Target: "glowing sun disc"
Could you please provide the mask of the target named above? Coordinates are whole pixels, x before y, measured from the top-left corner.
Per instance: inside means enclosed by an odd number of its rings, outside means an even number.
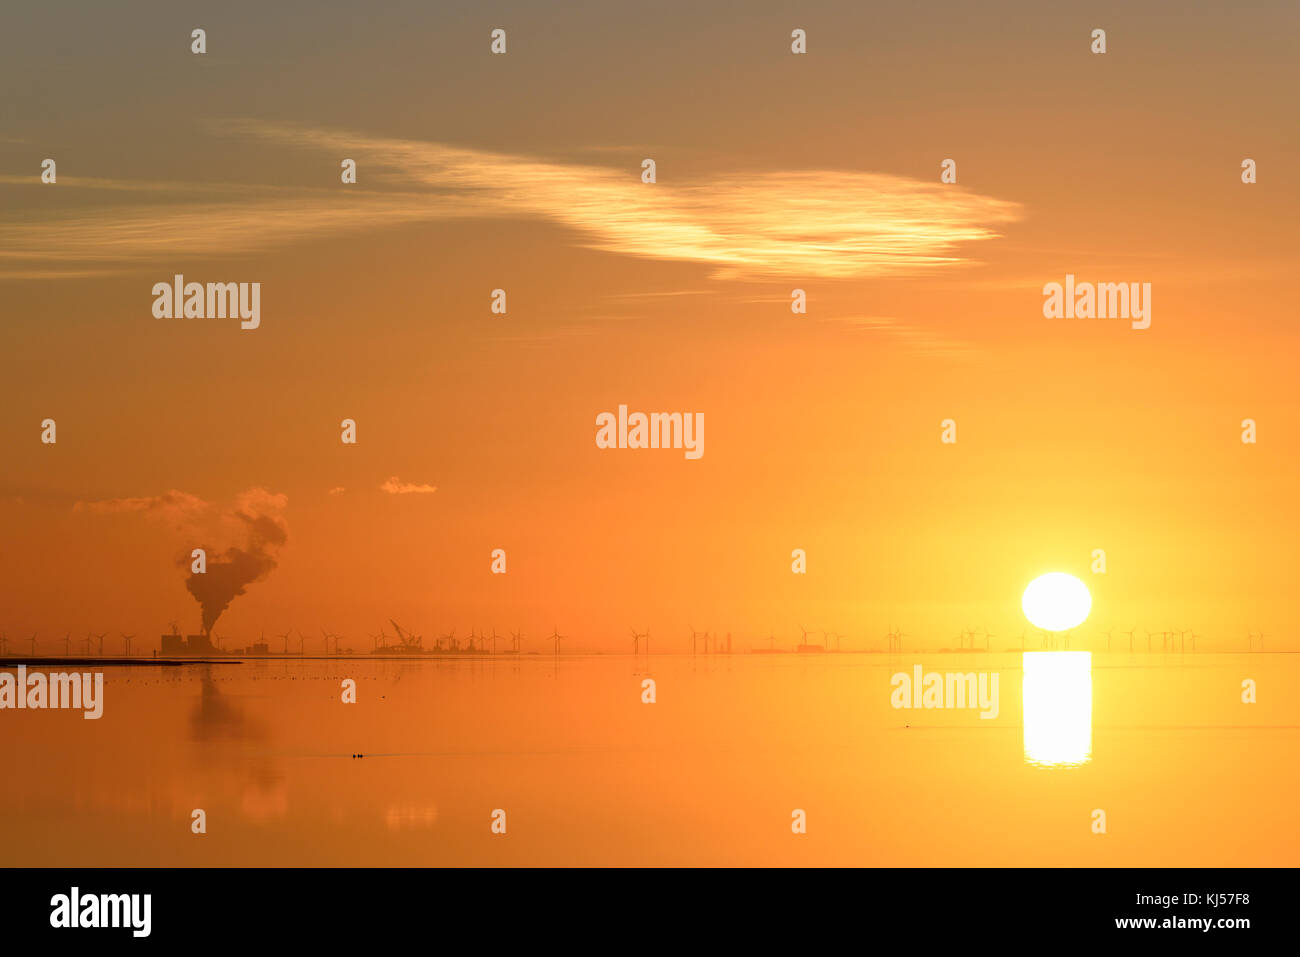
[[[1027,619],[1036,627],[1052,632],[1063,631],[1076,627],[1088,617],[1092,601],[1089,591],[1082,581],[1068,573],[1052,572],[1040,576],[1029,583],[1022,597],[1022,608]]]

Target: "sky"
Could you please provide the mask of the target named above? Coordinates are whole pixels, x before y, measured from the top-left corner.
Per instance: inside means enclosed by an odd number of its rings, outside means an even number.
[[[285,541],[267,547],[274,566],[229,605],[214,629],[232,639],[329,628],[364,648],[388,617],[421,634],[522,629],[532,650],[556,627],[574,651],[629,651],[629,627],[652,630],[658,650],[688,650],[691,629],[734,634],[738,648],[794,641],[801,628],[839,632],[846,648],[883,650],[890,625],[935,648],[972,626],[1016,644],[1024,584],[1046,570],[1078,574],[1094,594],[1087,632],[1194,628],[1207,648],[1244,648],[1247,630],[1294,647],[1293,547],[1300,440],[1294,353],[1298,141],[1289,101],[1298,81],[1293,4],[1180,5],[1177,15],[1114,4],[928,4],[876,9],[853,3],[580,4],[133,4],[130,17],[92,3],[52,3],[5,10],[0,39],[0,423],[0,631],[53,649],[65,633],[197,631],[200,617],[180,562],[194,546],[247,548],[248,516],[271,516]],[[152,287],[179,274],[198,282],[261,282],[260,328],[225,320],[155,318]],[[704,413],[704,452],[596,448],[596,415],[618,409]],[[1078,280],[1151,284],[1151,324],[1043,317],[1043,284]],[[507,53],[490,53],[492,29],[507,30]],[[357,160],[357,183],[340,182],[342,159]],[[791,313],[791,290],[807,291],[807,314]],[[807,31],[807,54],[791,54],[793,29]],[[357,422],[357,444],[339,441],[344,418]],[[794,548],[807,550],[807,574],[791,573]],[[44,158],[57,160],[57,183],[40,182]],[[202,27],[208,52],[191,54],[191,30]],[[44,418],[56,419],[57,443],[40,442]],[[495,548],[507,551],[507,574],[490,572]],[[1106,29],[1107,52],[1090,52],[1093,29]],[[496,288],[508,292],[507,315],[491,313]],[[1240,181],[1244,158],[1256,160],[1258,182]],[[1256,420],[1258,442],[1240,441],[1245,418]],[[943,420],[956,421],[956,443],[940,442]],[[656,161],[656,183],[642,183],[643,159]],[[939,181],[950,157],[958,182]]]

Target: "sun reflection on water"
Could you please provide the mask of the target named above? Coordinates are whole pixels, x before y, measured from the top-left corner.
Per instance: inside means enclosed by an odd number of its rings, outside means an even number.
[[[1092,700],[1091,656],[1090,652],[1027,652],[1023,654],[1023,718],[1025,759],[1028,764],[1046,768],[1065,768],[1081,766],[1091,761]]]

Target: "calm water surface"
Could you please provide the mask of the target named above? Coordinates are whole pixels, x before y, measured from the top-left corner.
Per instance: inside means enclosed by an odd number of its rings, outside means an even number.
[[[0,862],[7,865],[977,865],[1300,865],[1295,771],[1300,749],[1300,654],[1094,655],[1081,666],[1025,672],[1022,655],[854,655],[683,657],[509,657],[454,660],[264,660],[233,664],[107,668],[104,718],[86,722],[78,712],[0,711]],[[897,710],[891,706],[891,676],[920,664],[925,671],[997,672],[1000,714],[981,720],[978,710]],[[647,672],[657,681],[657,704],[640,702]],[[356,679],[358,704],[340,703],[344,678]],[[791,835],[791,812],[806,811],[808,834]],[[190,833],[194,808],[207,811],[207,834]],[[1257,682],[1258,704],[1240,702],[1244,679]],[[1107,834],[1091,833],[1093,809],[1107,812]],[[507,834],[491,834],[492,811],[506,811]]]

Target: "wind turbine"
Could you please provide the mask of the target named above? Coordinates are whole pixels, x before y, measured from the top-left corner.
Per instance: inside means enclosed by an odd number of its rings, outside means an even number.
[[[1134,635],[1136,630],[1136,626],[1127,632],[1127,634],[1129,637],[1129,650],[1131,654],[1133,650],[1133,645]]]
[[[1150,631],[1144,629],[1148,642],[1148,653],[1152,652],[1151,651],[1151,644],[1154,633]]]
[[[70,656],[70,631],[65,634],[65,656]]]
[[[456,650],[455,628],[452,628],[449,632],[438,640],[440,645],[442,641],[447,641],[449,650]]]
[[[701,635],[701,633],[696,631],[692,625],[690,628],[692,636],[692,654],[694,657],[697,653],[697,643],[698,639]],[[703,634],[707,641],[707,632],[703,633]],[[706,644],[706,654],[707,652],[707,643]]]
[[[88,657],[91,653],[91,648],[93,636],[92,633],[88,633],[85,639],[85,646],[86,650],[85,652]]]
[[[990,640],[993,636],[991,632],[990,633],[985,625],[983,629],[985,634],[986,644],[986,653],[988,653],[990,649]]]
[[[1264,643],[1263,639],[1267,636],[1263,633],[1262,628],[1257,637],[1259,638],[1260,642],[1260,651],[1262,652],[1264,649]]]
[[[134,633],[130,634],[120,633],[124,643],[125,654],[126,658],[131,656],[131,640],[135,637]]]
[[[285,633],[275,636],[282,638],[284,642],[284,654],[288,655],[288,641],[291,635],[292,631],[286,631]]]
[[[522,633],[518,631],[513,631],[511,635],[513,651],[517,654],[521,652]]]
[[[558,658],[560,642],[566,638],[558,633],[558,627],[553,628],[553,632],[549,639],[554,641],[554,653]]]
[[[808,637],[810,633],[807,629],[800,626],[801,635],[802,635],[801,642],[804,646],[808,644]]]
[[[634,646],[634,656],[640,654],[640,639],[644,636],[637,632],[634,626],[631,630]]]
[[[901,654],[901,639],[907,635],[896,629],[892,625],[888,628],[886,636],[889,641],[889,649],[891,653],[896,649]]]
[[[1113,629],[1102,631],[1107,639],[1107,648],[1108,654],[1111,650],[1111,645],[1112,635]]]
[[[492,642],[492,654],[495,655],[496,653],[496,645],[498,637],[495,627],[493,627],[491,636]]]

